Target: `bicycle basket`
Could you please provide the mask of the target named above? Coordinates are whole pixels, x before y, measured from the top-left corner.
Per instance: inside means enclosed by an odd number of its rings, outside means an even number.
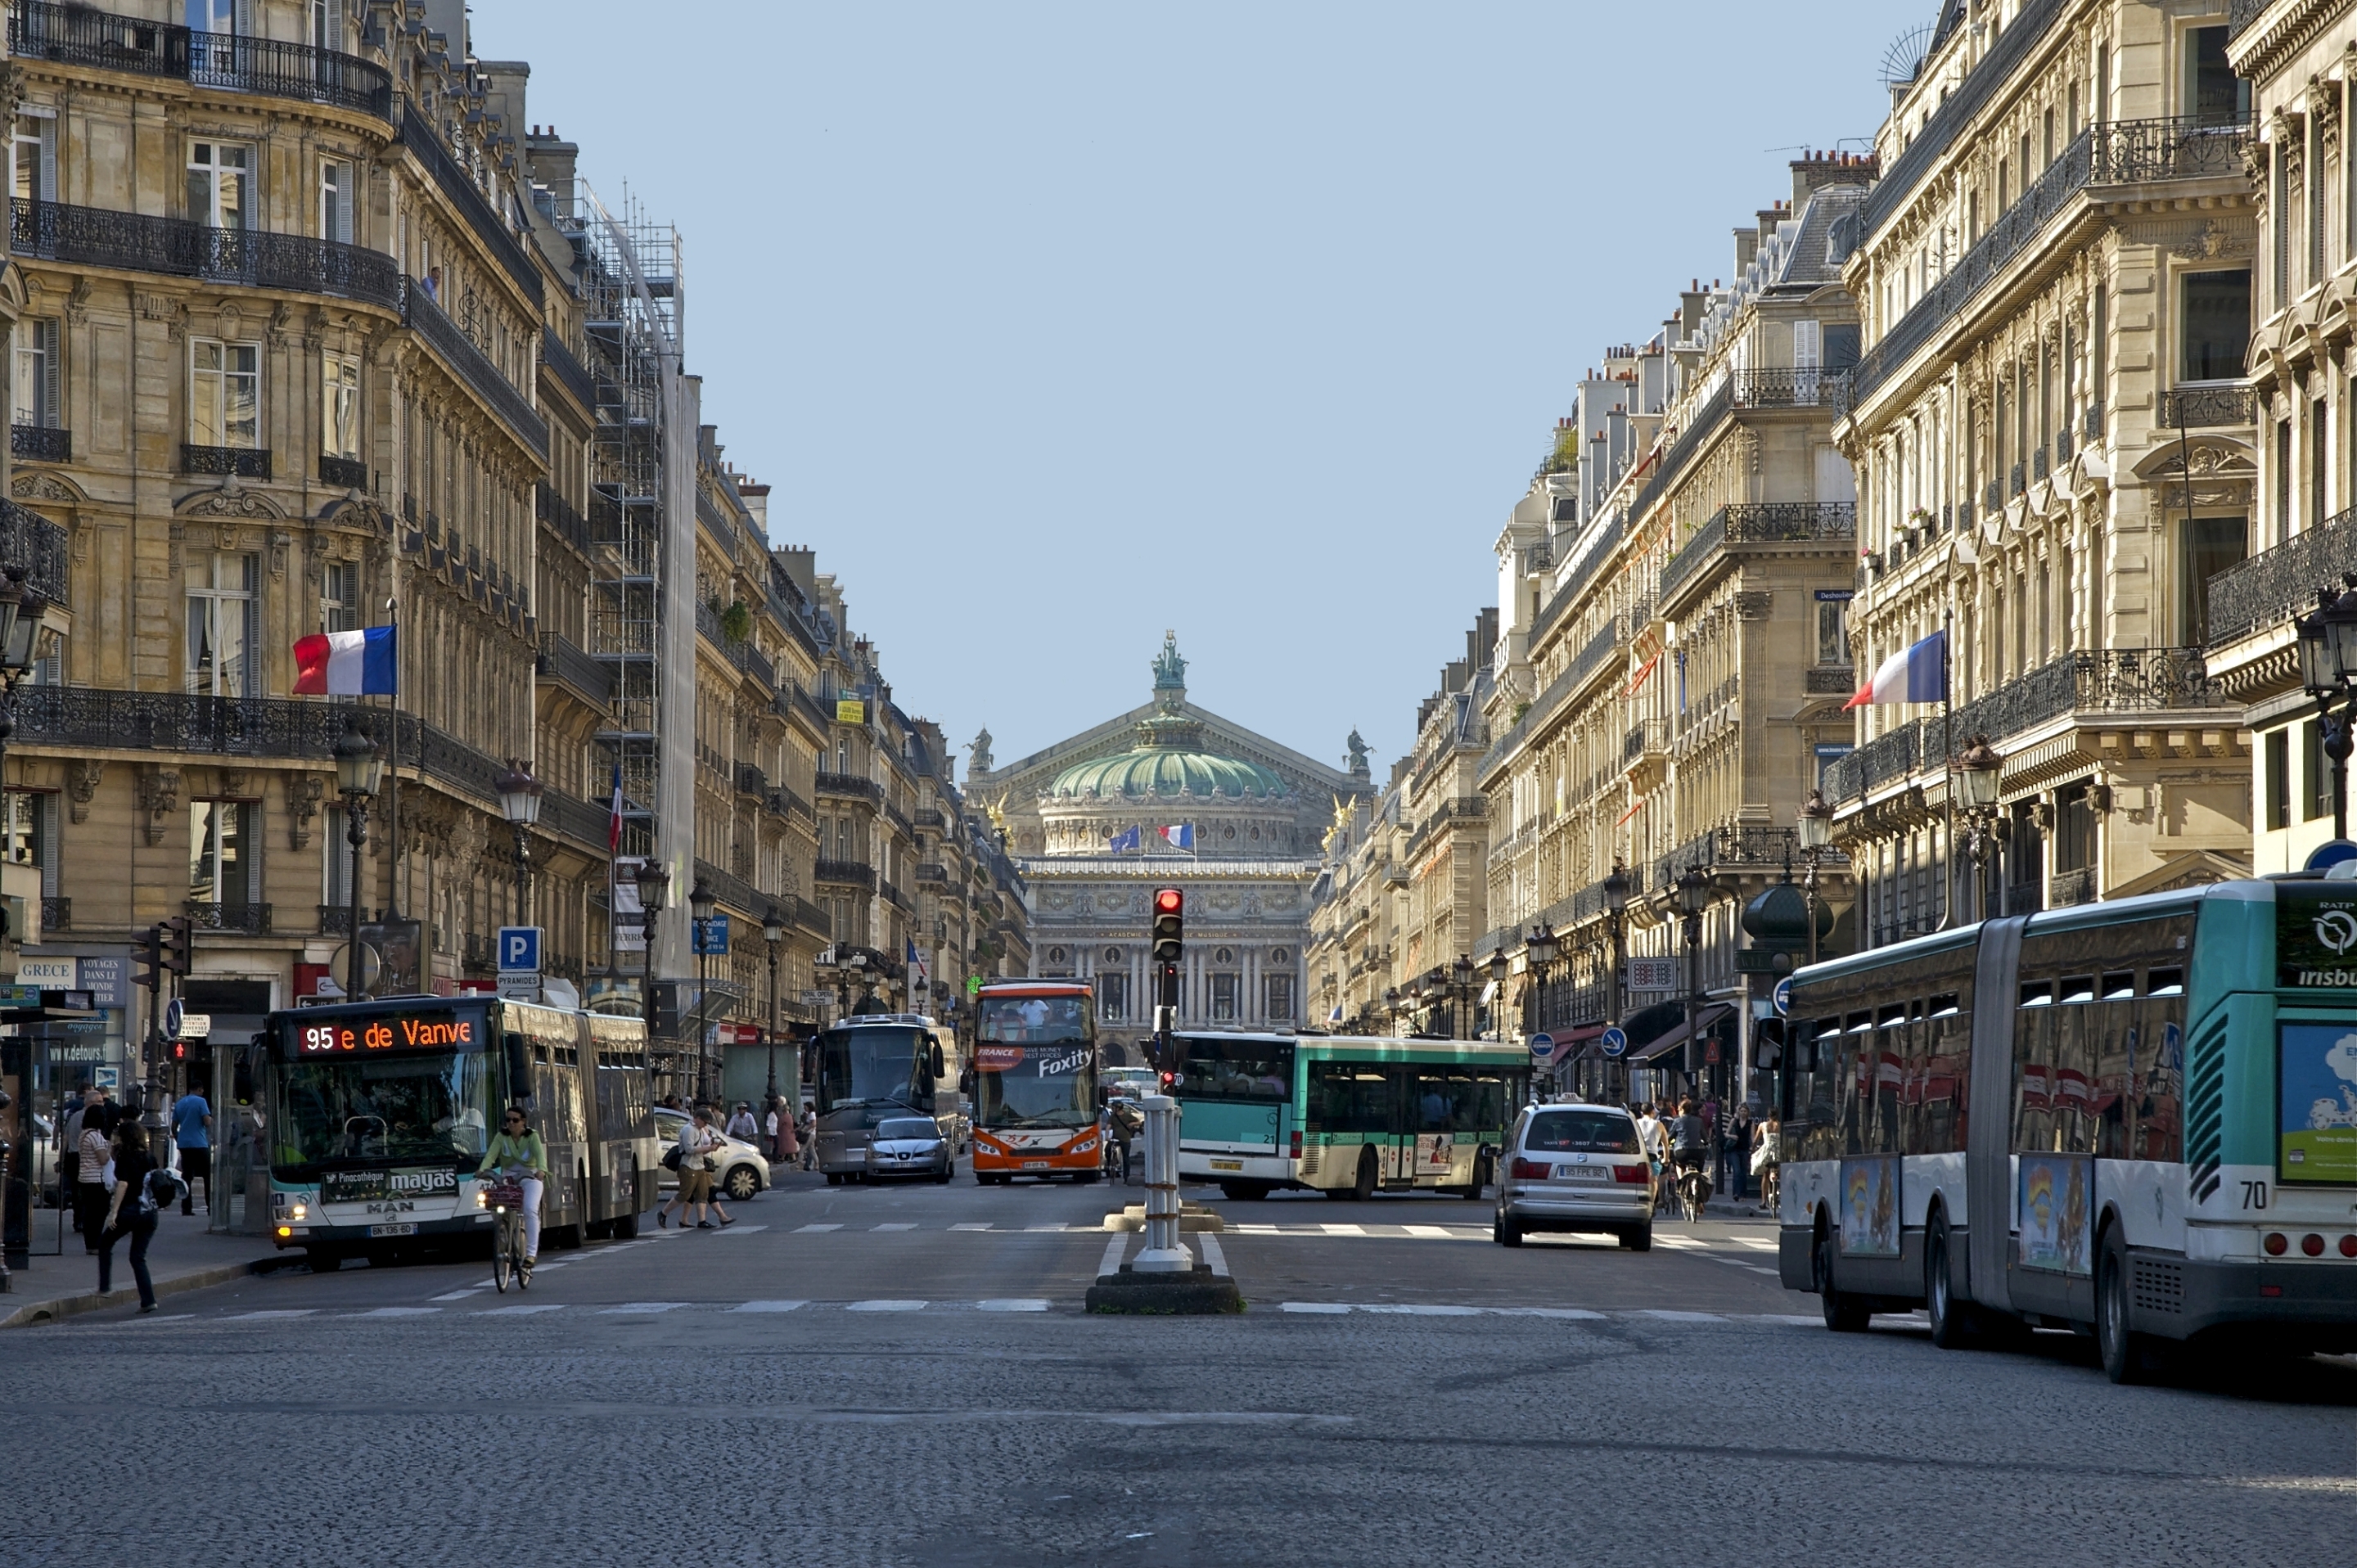
[[[520,1209],[523,1207],[524,1194],[521,1180],[502,1178],[489,1185],[486,1190],[488,1203],[494,1207]]]

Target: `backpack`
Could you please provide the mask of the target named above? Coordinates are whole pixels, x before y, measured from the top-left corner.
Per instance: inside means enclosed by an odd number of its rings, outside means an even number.
[[[153,1212],[188,1199],[188,1189],[182,1178],[170,1170],[159,1167],[150,1171],[143,1180],[140,1205],[144,1211]]]

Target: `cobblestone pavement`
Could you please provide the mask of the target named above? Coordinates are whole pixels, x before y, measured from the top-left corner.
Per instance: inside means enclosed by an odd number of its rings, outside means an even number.
[[[439,1563],[1211,1564],[1652,1563],[2269,1563],[2342,1561],[2357,1504],[2357,1365],[2337,1359],[2204,1369],[2163,1388],[2114,1389],[2072,1336],[2045,1333],[2025,1352],[1939,1352],[1904,1318],[1837,1337],[1755,1268],[1763,1228],[1713,1220],[1642,1257],[1574,1242],[1509,1251],[1456,1236],[1480,1208],[1444,1202],[1231,1206],[1222,1248],[1254,1309],[1239,1319],[1091,1318],[1077,1305],[1111,1238],[1087,1226],[1119,1193],[956,1188],[775,1192],[741,1208],[736,1229],[547,1255],[530,1293],[500,1296],[476,1263],[285,1273],[187,1294],[145,1320],[113,1311],[6,1334],[10,1388],[0,1443],[16,1518],[0,1562],[43,1565],[105,1556],[200,1564]]]

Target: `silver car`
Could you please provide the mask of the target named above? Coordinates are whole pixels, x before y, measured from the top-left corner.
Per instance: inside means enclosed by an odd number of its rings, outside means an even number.
[[[1623,1109],[1598,1105],[1542,1105],[1524,1108],[1511,1129],[1498,1171],[1498,1197],[1493,1226],[1493,1241],[1517,1247],[1531,1231],[1602,1232],[1615,1235],[1624,1248],[1637,1251],[1650,1251],[1654,1204],[1653,1173],[1632,1119]]]
[[[866,1176],[870,1181],[897,1176],[925,1176],[941,1185],[952,1180],[955,1149],[935,1120],[924,1118],[892,1118],[883,1121],[873,1132]]]

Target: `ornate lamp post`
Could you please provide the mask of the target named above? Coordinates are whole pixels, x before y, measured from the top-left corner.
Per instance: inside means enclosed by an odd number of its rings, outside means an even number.
[[[367,838],[366,822],[368,803],[380,788],[382,764],[380,747],[347,716],[345,730],[333,749],[339,791],[345,803],[348,821],[347,839],[350,849],[350,873],[348,891],[348,953],[347,999],[356,1000],[362,994],[361,927],[361,855]]]
[[[1998,812],[2003,759],[1984,736],[1975,736],[1966,749],[1955,758],[1953,778],[1956,800],[1965,811],[1964,845],[1975,888],[1975,908],[1981,904],[1985,881],[1982,874],[1995,842],[1994,827]],[[1811,935],[1813,961],[1814,957],[1815,930],[1813,904]]]
[[[783,919],[776,906],[770,903],[764,910],[762,933],[767,948],[770,1000],[768,1027],[765,1031],[769,1044],[768,1079],[765,1093],[773,1100],[777,1093],[775,1045],[779,1026],[779,1000],[778,979],[779,950],[785,935]]]
[[[668,867],[652,855],[640,860],[633,875],[640,899],[643,941],[642,964],[642,1016],[651,1052],[656,1028],[654,985],[656,925],[667,897],[671,876]]]
[[[1829,845],[1833,810],[1818,789],[1813,789],[1796,817],[1796,834],[1806,862],[1803,886],[1808,910],[1808,954],[1811,964],[1818,961],[1817,887],[1820,854]]]
[[[504,815],[513,831],[516,849],[516,883],[515,895],[516,924],[530,924],[529,843],[531,828],[535,825],[544,786],[532,775],[522,759],[510,758],[510,769],[495,781]]]
[[[25,569],[12,565],[5,568],[5,580],[0,580],[0,755],[15,728],[15,692],[19,682],[38,662],[56,638],[42,626],[48,602],[41,594],[24,588]]]
[[[1505,1039],[1506,1031],[1503,1026],[1506,989],[1510,975],[1511,965],[1502,944],[1491,953],[1487,965],[1492,997],[1489,1012],[1491,1029],[1501,1042]]]
[[[1459,954],[1452,967],[1453,983],[1452,1038],[1467,1039],[1471,1037],[1471,1005],[1476,995],[1475,983],[1476,969],[1469,955]]]
[[[1387,987],[1383,994],[1385,1012],[1385,1026],[1387,1030],[1397,1032],[1397,1015],[1401,999],[1401,993],[1397,987]]]
[[[708,924],[716,908],[716,897],[700,878],[693,886],[689,895],[694,933],[698,984],[695,1012],[695,1031],[697,1100],[708,1100],[710,1090],[707,1037],[711,1026],[708,998]]]
[[[1710,882],[1698,865],[1691,865],[1675,880],[1674,901],[1681,917],[1686,956],[1686,1055],[1689,1083],[1698,1078],[1703,1060],[1700,1042],[1695,1038],[1699,1007],[1698,953],[1704,926],[1704,913],[1709,902]]]
[[[2351,689],[2357,684],[2357,585],[2345,592],[2327,586],[2319,590],[2319,609],[2300,618],[2296,628],[2303,687],[2318,703],[2324,753],[2331,766],[2333,777],[2334,836],[2348,837],[2347,774],[2352,749],[2352,723],[2357,716],[2357,696]],[[2332,709],[2336,698],[2350,696],[2350,703],[2336,718]]]

